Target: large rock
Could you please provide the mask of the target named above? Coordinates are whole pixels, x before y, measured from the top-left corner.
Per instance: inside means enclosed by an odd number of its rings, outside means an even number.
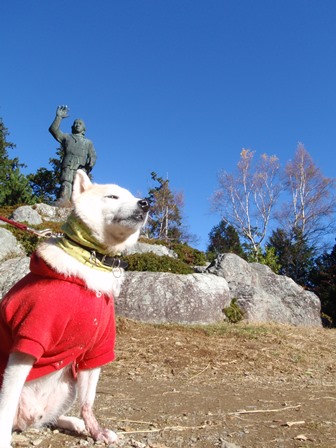
[[[226,319],[222,309],[229,305],[231,300],[227,283],[224,279],[210,274],[197,274],[181,275],[165,273],[143,272],[128,272],[120,296],[116,302],[117,313],[126,317],[147,322],[157,323],[170,322],[168,323],[202,324],[213,323]]]
[[[152,253],[159,256],[168,256],[173,258],[177,258],[177,254],[173,251],[166,247],[166,246],[158,244],[151,244],[139,242],[132,247],[124,251],[125,255],[133,254],[138,253],[136,254]]]
[[[0,299],[8,292],[10,288],[22,278],[29,272],[29,268],[30,258],[25,256],[23,257],[13,258],[6,261],[0,263]]]
[[[52,206],[47,204],[41,203],[39,204],[34,205],[34,208],[39,214],[44,221],[57,222],[65,222],[67,218],[71,211],[71,208],[65,207]]]
[[[222,254],[216,260],[206,271],[221,277],[227,281],[230,291],[231,297],[237,299],[237,303],[244,312],[247,320],[251,322],[275,322],[295,325],[312,326],[321,326],[320,310],[321,306],[319,298],[313,293],[306,290],[297,284],[291,279],[285,276],[277,275],[267,266],[256,263],[248,263],[236,255],[232,254]]]
[[[34,209],[30,206],[21,206],[16,209],[11,216],[11,219],[18,222],[24,222],[29,224],[30,225],[38,225],[42,223],[43,221],[39,213]]]
[[[10,231],[6,229],[0,227],[0,261],[1,261],[7,258],[11,258],[15,257],[19,255],[24,255],[24,250]]]

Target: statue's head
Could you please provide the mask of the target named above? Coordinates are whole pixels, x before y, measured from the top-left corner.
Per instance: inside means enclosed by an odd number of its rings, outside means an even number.
[[[86,129],[84,121],[81,119],[76,119],[73,124],[71,129],[73,134],[80,134],[84,135]]]

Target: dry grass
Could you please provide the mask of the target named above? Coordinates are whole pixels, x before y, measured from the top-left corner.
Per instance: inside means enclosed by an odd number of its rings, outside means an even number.
[[[303,376],[323,378],[327,379],[336,373],[336,365],[334,353],[336,342],[336,330],[319,328],[295,327],[284,325],[262,324],[222,324],[206,326],[152,325],[136,323],[125,319],[119,319],[118,324],[119,338],[117,344],[118,359],[139,365],[139,359],[146,360],[149,365],[156,364],[160,365],[160,371],[167,364],[186,372],[195,365],[210,366],[217,369],[222,369],[225,375],[235,374],[247,370],[257,370],[258,374],[279,375],[283,374],[296,376],[298,380]],[[145,336],[146,341],[143,345],[139,343]],[[127,340],[126,346],[123,342],[123,335]]]

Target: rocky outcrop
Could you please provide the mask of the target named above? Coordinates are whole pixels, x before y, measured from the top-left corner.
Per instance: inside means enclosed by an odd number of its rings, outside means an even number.
[[[226,320],[222,310],[229,306],[233,298],[244,313],[245,319],[250,322],[274,322],[301,326],[321,326],[320,309],[320,301],[316,295],[304,289],[287,277],[276,275],[266,266],[255,263],[250,264],[233,254],[223,254],[214,265],[208,268],[209,273],[199,274],[181,275],[166,273],[140,272],[127,272],[125,281],[120,296],[116,300],[116,310],[119,315],[146,322],[164,323],[205,324]],[[23,277],[29,271],[29,257],[20,257],[0,263],[0,298],[6,293],[10,287]]]
[[[208,268],[202,268],[198,273],[186,275],[152,272],[127,272],[120,297],[116,299],[116,310],[121,315],[143,321],[156,323],[169,322],[197,324],[214,323],[225,319],[223,308],[228,307],[234,299],[244,314],[246,320],[252,322],[273,322],[309,326],[321,326],[320,301],[316,295],[306,290],[287,277],[274,274],[269,267],[256,263],[248,263],[235,254],[222,254]],[[0,227],[0,299],[11,286],[28,272],[29,258],[22,255],[23,251],[12,234],[7,230]],[[20,220],[32,225],[37,213],[42,221],[64,221],[70,210],[40,204],[33,207],[20,207],[18,213],[13,216],[16,220]],[[175,253],[163,246],[138,243],[132,253],[152,252],[160,256],[165,255],[176,257]],[[7,258],[20,255],[19,258],[7,259]]]

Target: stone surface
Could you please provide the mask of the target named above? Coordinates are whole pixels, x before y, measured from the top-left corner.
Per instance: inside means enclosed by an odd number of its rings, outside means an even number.
[[[137,253],[141,254],[150,252],[156,254],[154,255],[163,256],[165,255],[173,258],[177,258],[177,254],[173,251],[169,249],[165,246],[164,245],[150,244],[138,242],[133,247],[126,250],[124,254],[133,254]]]
[[[38,225],[42,223],[43,221],[40,215],[37,210],[34,209],[30,206],[21,206],[16,209],[13,213],[10,218],[11,219],[17,222],[24,222],[28,224],[29,225]]]
[[[22,278],[29,272],[29,266],[30,258],[25,256],[21,257],[13,258],[3,262],[0,262],[0,299],[8,292],[10,288]]]
[[[70,208],[53,206],[46,204],[40,203],[42,204],[38,204],[34,205],[34,208],[39,214],[44,221],[58,222],[62,222],[66,220],[71,210]]]
[[[22,248],[12,233],[8,230],[1,227],[0,228],[0,261],[5,260],[5,259],[10,257],[11,258],[15,257],[19,255],[24,255],[24,252]]]
[[[181,275],[166,273],[142,272],[127,272],[125,280],[120,297],[116,300],[116,310],[119,315],[146,322],[159,323],[167,322],[171,323],[198,324],[214,323],[226,319],[222,309],[230,304],[229,288],[226,281],[222,278],[209,274],[197,274]]]
[[[231,297],[237,299],[237,303],[245,313],[245,317],[248,321],[255,322],[272,322],[285,323],[294,325],[317,326],[321,326],[320,307],[320,300],[314,293],[307,291],[296,283],[291,279],[285,276],[277,275],[267,266],[256,263],[248,263],[244,260],[236,255],[232,254],[222,254],[215,261],[206,271],[223,278],[227,281],[230,291]]]

